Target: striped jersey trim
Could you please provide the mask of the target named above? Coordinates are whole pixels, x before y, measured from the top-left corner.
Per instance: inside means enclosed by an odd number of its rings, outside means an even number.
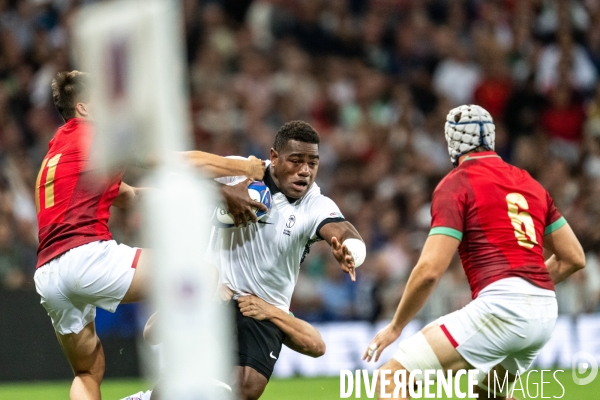
[[[488,158],[501,158],[500,156],[493,154],[495,155],[484,155],[480,156],[468,155],[467,156],[464,160],[465,161],[475,160],[479,159]]]
[[[560,218],[545,228],[544,235],[547,235],[555,231],[565,225],[567,222],[565,218],[561,216]]]
[[[444,235],[449,236],[455,238],[460,241],[462,241],[463,233],[458,230],[452,228],[446,227],[433,227],[430,231],[428,236],[437,235]]]

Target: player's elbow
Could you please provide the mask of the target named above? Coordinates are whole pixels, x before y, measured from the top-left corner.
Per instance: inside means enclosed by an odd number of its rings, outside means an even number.
[[[307,352],[306,354],[311,357],[316,358],[320,357],[324,355],[326,351],[326,346],[323,340],[319,338],[318,340],[314,340],[312,344],[307,348]]]
[[[156,314],[153,314],[148,320],[144,328],[143,333],[143,337],[146,342],[151,345],[156,345],[160,343],[161,342],[156,339],[155,324]]]
[[[418,278],[422,285],[427,286],[435,285],[440,279],[444,271],[438,268],[434,265],[427,263],[420,263],[414,268]]]
[[[571,257],[570,262],[571,265],[573,270],[576,271],[580,270],[585,268],[586,263],[586,259],[585,254],[581,246],[578,246],[578,248]]]
[[[563,251],[563,254],[556,254],[556,257],[564,263],[565,263],[569,266],[571,271],[575,272],[584,268],[585,268],[586,260],[585,253],[581,245],[577,242],[568,247],[568,251]]]
[[[299,352],[303,354],[311,357],[316,358],[320,357],[325,354],[326,348],[325,342],[323,341],[319,332],[315,328],[314,332],[306,335],[300,346]]]

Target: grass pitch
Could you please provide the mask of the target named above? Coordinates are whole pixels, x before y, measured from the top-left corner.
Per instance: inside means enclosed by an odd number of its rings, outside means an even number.
[[[308,378],[274,379],[270,382],[261,400],[328,400],[340,398],[340,377],[326,378]],[[70,382],[30,382],[14,384],[0,384],[0,400],[28,400],[32,399],[59,400],[68,399],[68,394]],[[544,398],[561,398],[567,400],[600,400],[600,375],[596,380],[585,386],[578,386],[573,383],[570,370],[565,372],[557,372],[556,376],[561,385],[556,382],[551,372],[544,373],[544,386]],[[128,395],[139,391],[148,389],[146,383],[141,380],[107,380],[102,384],[103,399],[109,400],[120,399]],[[528,386],[529,392],[517,390],[513,394],[520,399],[543,398],[540,390],[541,373],[532,373],[529,379],[529,385],[525,384],[527,379],[523,378],[523,385]],[[363,399],[367,398],[364,385],[360,393]],[[465,380],[462,387],[467,386]],[[356,398],[354,394],[349,398]]]

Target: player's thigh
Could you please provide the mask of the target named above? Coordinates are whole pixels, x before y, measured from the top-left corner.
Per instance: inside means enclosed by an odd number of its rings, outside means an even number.
[[[96,333],[94,321],[92,321],[85,326],[80,332],[63,335],[57,332],[56,335],[61,347],[75,374],[89,374],[93,375],[97,378],[101,379],[103,375],[105,364],[103,348]]]
[[[521,320],[519,326],[523,327],[520,336],[526,339],[525,346],[521,346],[511,353],[501,362],[501,366],[510,373],[514,375],[518,374],[524,374],[531,366],[542,349],[550,339],[554,330],[556,319],[552,314],[555,309],[549,306],[547,311],[540,307],[542,313],[546,312],[548,316],[540,318],[533,318],[526,320]]]
[[[438,323],[434,322],[423,328],[422,333],[429,344],[433,352],[436,356],[443,370],[450,370],[455,371],[473,368],[461,355],[456,349],[453,343],[449,339]]]
[[[142,258],[142,250],[109,240],[94,242],[72,249],[57,259],[58,267],[56,271],[59,276],[56,280],[57,289],[62,293],[77,307],[83,304],[88,304],[105,309],[110,312],[114,312],[128,292],[136,274],[140,258]],[[39,269],[46,269],[46,265]],[[53,266],[52,261],[48,266]]]
[[[517,342],[523,339],[519,336],[523,328],[515,319],[504,313],[504,307],[497,298],[484,299],[478,298],[459,310],[444,316],[435,321],[436,329],[436,337],[446,336],[445,343],[451,343],[453,348],[466,362],[470,369],[476,369],[486,373],[503,361],[512,350],[522,345]]]
[[[419,332],[407,339],[402,341],[397,352],[393,357],[396,362],[409,372],[416,370],[450,370],[455,371],[463,369],[468,369],[472,366],[461,356],[440,326],[435,322],[428,325]]]
[[[474,388],[474,393],[477,394],[479,399],[494,400],[510,400],[513,398],[507,397],[514,386],[515,376],[506,370],[501,364],[494,366],[487,374],[480,372],[477,380],[478,384]]]
[[[236,369],[237,373],[238,391],[238,397],[242,400],[252,400],[260,398],[265,389],[268,382],[267,378],[264,375],[253,368],[248,366],[237,366]]]
[[[263,375],[267,381],[270,379],[279,356],[286,336],[282,330],[270,321],[264,320],[260,321],[249,317],[243,316],[238,307],[232,304],[235,308],[235,323],[237,334],[237,365],[249,367]]]
[[[143,249],[140,253],[136,265],[134,274],[128,289],[125,295],[121,301],[121,303],[126,303],[137,302],[143,300],[148,296],[150,281],[149,275],[151,259],[151,252],[147,249]]]

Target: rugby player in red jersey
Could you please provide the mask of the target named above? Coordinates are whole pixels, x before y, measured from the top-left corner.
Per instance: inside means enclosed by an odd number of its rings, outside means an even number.
[[[102,176],[94,172],[88,164],[90,148],[93,136],[93,126],[90,121],[93,113],[89,98],[89,79],[87,74],[73,71],[59,73],[52,82],[53,101],[66,123],[59,128],[51,141],[37,178],[35,191],[39,230],[38,262],[34,278],[41,302],[50,316],[60,344],[73,370],[75,376],[70,392],[70,399],[101,399],[100,388],[105,366],[103,349],[95,330],[94,319],[97,305],[113,313],[119,304],[138,301],[144,298],[147,290],[148,252],[113,242],[108,226],[111,206],[127,208],[143,189],[131,187],[121,181],[122,171],[108,176]],[[188,152],[183,155],[193,164],[212,177],[245,174],[254,179],[263,179],[264,163],[256,158],[245,160],[233,160],[201,152]],[[253,217],[252,206],[264,208],[259,202],[243,201],[238,210]]]
[[[377,361],[382,351],[399,337],[403,329],[424,305],[450,263],[457,248],[472,291],[473,301],[462,309],[442,317],[401,343],[395,356],[379,369],[392,371],[405,370],[407,374],[416,369],[448,370],[479,369],[477,392],[480,398],[487,398],[487,372],[496,370],[502,381],[507,371],[510,380],[514,382],[515,375],[526,371],[552,334],[557,316],[557,305],[553,286],[585,266],[585,257],[581,246],[570,227],[558,211],[547,191],[525,171],[504,162],[494,151],[495,128],[491,117],[487,111],[477,105],[464,105],[450,111],[444,128],[451,160],[456,168],[443,179],[433,193],[431,230],[418,261],[409,278],[406,289],[391,323],[377,334],[362,359]],[[386,386],[386,394],[393,394],[395,386],[393,380]],[[543,249],[554,255],[544,261]],[[506,386],[500,396],[507,396]]]

